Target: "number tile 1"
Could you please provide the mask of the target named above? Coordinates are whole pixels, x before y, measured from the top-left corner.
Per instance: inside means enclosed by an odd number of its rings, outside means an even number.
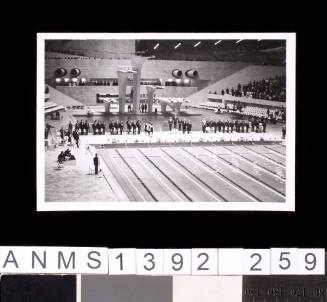
[[[136,274],[136,249],[134,248],[126,248],[124,249],[109,249],[108,251],[109,265],[109,275],[131,275]]]

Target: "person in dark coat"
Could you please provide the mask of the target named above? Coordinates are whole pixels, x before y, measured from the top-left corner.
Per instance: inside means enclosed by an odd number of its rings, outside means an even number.
[[[141,130],[141,124],[139,120],[137,120],[136,125],[137,129],[137,133],[140,134]]]
[[[113,132],[114,134],[118,134],[118,120],[116,120],[113,125],[113,129],[114,127]]]
[[[170,117],[168,121],[169,127],[169,131],[173,130],[172,129],[173,121],[171,117]]]
[[[182,123],[183,134],[185,134],[185,133],[187,129],[187,123],[185,119],[184,119]]]
[[[126,123],[127,127],[127,134],[130,134],[131,128],[131,123],[129,119],[128,119]]]
[[[70,120],[68,127],[68,128],[70,132],[71,134],[73,130],[73,125],[71,121]]]
[[[75,141],[78,148],[79,148],[79,135],[77,131],[75,129],[73,132],[73,137]]]
[[[187,124],[187,131],[189,135],[192,128],[192,124],[190,120],[189,120]]]
[[[64,140],[65,131],[64,131],[63,127],[61,127],[60,132],[61,141],[63,142]]]
[[[178,120],[178,131],[181,132],[182,126],[182,121],[180,120]]]
[[[132,130],[133,134],[136,134],[136,124],[134,120],[132,122]]]
[[[221,130],[222,124],[220,119],[217,124],[218,128],[218,131],[221,132]]]
[[[96,126],[97,132],[97,134],[100,134],[98,135],[102,134],[102,126],[100,121],[99,121]]]
[[[86,120],[85,125],[85,132],[86,130],[85,134],[88,135],[90,127],[88,120],[87,122]]]
[[[103,121],[101,125],[102,132],[103,136],[105,134],[105,130],[106,126],[105,122]]]
[[[60,151],[62,152],[58,155],[58,163],[63,163],[61,162],[65,161],[65,156],[64,151]]]
[[[230,128],[232,134],[234,129],[234,124],[231,120],[229,123],[229,126]]]
[[[98,173],[99,159],[97,155],[97,153],[96,153],[94,158],[93,159],[95,169],[95,173],[97,176]]]

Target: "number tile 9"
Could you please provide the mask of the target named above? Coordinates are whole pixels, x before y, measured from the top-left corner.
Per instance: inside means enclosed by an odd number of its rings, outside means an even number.
[[[189,249],[165,249],[164,252],[164,274],[167,275],[191,275],[192,265],[191,256],[191,250]]]
[[[325,273],[325,250],[323,249],[298,249],[298,274],[303,275],[324,275]]]
[[[192,275],[218,275],[218,249],[211,248],[205,249],[195,248],[197,249],[192,249]]]

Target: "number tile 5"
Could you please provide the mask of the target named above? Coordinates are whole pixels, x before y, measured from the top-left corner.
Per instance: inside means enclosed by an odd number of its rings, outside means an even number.
[[[271,251],[271,274],[274,275],[297,275],[298,273],[298,249],[296,248],[272,248]]]

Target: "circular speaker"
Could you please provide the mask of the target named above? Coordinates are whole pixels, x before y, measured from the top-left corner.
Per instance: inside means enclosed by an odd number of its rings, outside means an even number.
[[[72,75],[70,76],[76,77],[80,75],[81,73],[80,69],[76,68],[73,68],[70,73]]]
[[[65,76],[67,74],[67,70],[63,68],[60,68],[55,70],[55,75],[57,78]]]
[[[175,69],[172,71],[172,75],[176,78],[180,78],[182,75],[183,74],[181,70],[177,69]]]
[[[196,78],[194,77],[198,76],[198,71],[191,69],[189,71],[188,69],[185,73],[186,76],[190,78]]]

